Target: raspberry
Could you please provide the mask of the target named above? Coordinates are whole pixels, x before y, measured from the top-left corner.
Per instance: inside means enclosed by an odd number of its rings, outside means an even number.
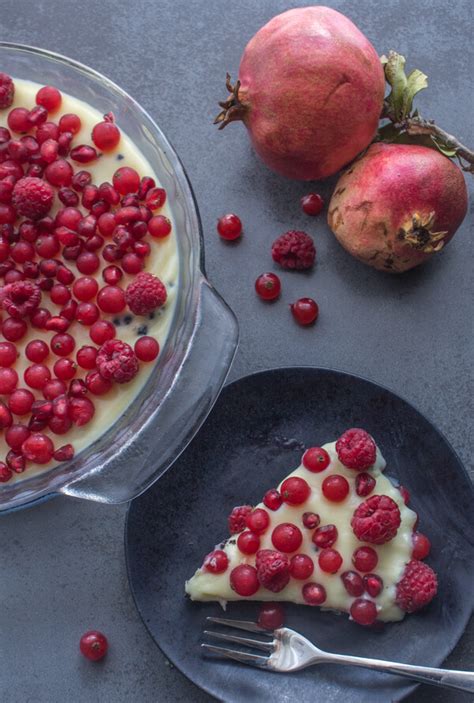
[[[352,428],[343,433],[336,443],[336,449],[339,459],[343,465],[349,468],[357,470],[364,470],[375,464],[376,454],[376,446],[374,440],[365,430],[357,428]]]
[[[276,593],[281,591],[288,583],[290,579],[290,574],[289,561],[288,557],[280,552],[267,549],[257,551],[256,560],[257,577],[260,584],[267,589]]]
[[[315,262],[316,250],[312,238],[304,232],[300,231],[288,231],[276,239],[272,246],[272,259],[284,269],[299,270],[303,270],[311,268]]]
[[[39,287],[32,283],[27,281],[18,281],[5,286],[0,289],[0,300],[1,304],[11,317],[19,320],[33,313],[39,306],[41,299],[41,291]]]
[[[49,211],[53,202],[54,194],[50,185],[45,181],[39,178],[27,176],[18,180],[14,187],[12,195],[12,203],[18,214],[33,219],[39,219],[45,216]]]
[[[97,355],[96,362],[97,367],[102,377],[107,380],[112,380],[118,383],[124,383],[128,382],[134,378],[138,371],[138,360],[132,348],[128,344],[117,339],[112,339],[107,341],[101,346]]]
[[[355,510],[351,521],[351,525],[356,536],[361,541],[368,542],[374,544],[383,544],[394,538],[400,525],[401,520],[400,511],[397,505],[390,497],[383,495],[374,495],[369,498],[359,505],[357,509]]]
[[[249,514],[253,511],[253,507],[249,505],[235,506],[228,517],[228,524],[230,533],[233,534],[241,532],[246,528],[246,519]]]
[[[0,109],[10,107],[13,102],[15,89],[14,84],[12,78],[8,75],[4,73],[0,72]]]
[[[396,597],[396,603],[404,612],[411,613],[420,609],[429,603],[437,593],[437,578],[435,572],[426,564],[417,560],[411,560],[406,566],[403,576],[397,586]]]
[[[157,308],[162,306],[166,302],[167,296],[166,288],[159,278],[149,273],[142,272],[138,274],[133,282],[127,287],[125,295],[126,301],[131,311],[137,315],[146,315],[152,312]]]

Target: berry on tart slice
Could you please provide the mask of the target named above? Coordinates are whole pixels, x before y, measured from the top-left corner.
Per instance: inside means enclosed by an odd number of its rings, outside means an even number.
[[[277,488],[270,488],[257,506],[241,505],[234,508],[228,518],[229,536],[206,557],[203,564],[186,584],[186,592],[194,601],[228,601],[244,599],[269,602],[284,601],[322,607],[348,613],[350,618],[361,625],[368,626],[378,621],[396,621],[428,604],[436,594],[437,580],[434,571],[420,560],[429,554],[429,539],[416,531],[417,515],[406,505],[403,494],[384,474],[385,462],[373,438],[364,430],[354,428],[345,432],[336,442],[307,449],[298,468],[285,477]]]

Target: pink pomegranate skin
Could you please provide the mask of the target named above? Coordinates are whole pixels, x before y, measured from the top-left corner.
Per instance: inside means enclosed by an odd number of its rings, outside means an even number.
[[[399,273],[423,263],[449,242],[462,222],[467,212],[467,189],[462,172],[453,162],[436,150],[422,146],[378,143],[371,146],[364,155],[352,164],[339,179],[328,209],[328,223],[339,242],[351,254],[364,263],[386,272]],[[413,226],[414,216],[418,222]]]
[[[382,108],[385,86],[383,70],[378,55],[369,41],[349,19],[335,10],[320,5],[289,10],[275,17],[259,30],[249,42],[242,57],[239,72],[240,83],[239,100],[246,108],[242,118],[249,132],[253,147],[268,167],[287,177],[300,180],[323,179],[335,173],[357,156],[374,138]]]

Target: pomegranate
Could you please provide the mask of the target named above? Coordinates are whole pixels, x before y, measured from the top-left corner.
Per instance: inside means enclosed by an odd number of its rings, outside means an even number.
[[[463,220],[467,210],[467,189],[461,170],[451,161],[435,149],[417,145],[377,143],[371,146],[364,155],[349,167],[339,180],[329,205],[328,214],[329,225],[342,246],[357,259],[378,269],[393,273],[400,273],[421,264],[443,248],[450,240]]]
[[[385,85],[383,68],[374,48],[368,40],[348,18],[332,9],[320,5],[289,10],[273,18],[249,41],[241,60],[238,80],[233,87],[228,74],[227,87],[230,93],[215,121],[222,128],[232,121],[242,120],[247,128],[255,151],[270,168],[287,177],[302,180],[322,179],[334,174],[356,157],[372,140],[376,132],[383,105]]]

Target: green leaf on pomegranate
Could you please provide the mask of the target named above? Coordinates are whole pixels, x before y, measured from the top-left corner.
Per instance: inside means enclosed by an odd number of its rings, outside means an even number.
[[[431,136],[431,138],[438,150],[446,156],[450,158],[452,158],[456,156],[457,152],[457,150],[449,147],[444,144],[440,143],[434,136]]]
[[[405,115],[403,111],[405,100],[405,93],[407,86],[407,78],[404,70],[405,62],[405,58],[401,55],[391,50],[386,59],[384,66],[385,77],[392,89],[386,101],[396,121],[401,121]]]
[[[422,90],[428,88],[428,79],[426,75],[416,68],[409,75],[407,79],[407,84],[405,89],[403,111],[404,118],[411,114],[413,100],[416,94]]]

